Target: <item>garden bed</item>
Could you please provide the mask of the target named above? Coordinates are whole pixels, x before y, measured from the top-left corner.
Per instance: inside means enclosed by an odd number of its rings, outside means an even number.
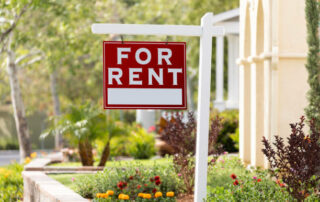
[[[248,170],[241,162],[238,157],[224,155],[218,159],[214,165],[209,167],[208,174],[208,201],[232,201],[234,200],[255,201],[259,200],[264,201],[290,201],[293,199],[285,192],[285,188],[278,185],[268,174],[266,170]],[[111,166],[104,171],[93,175],[87,174],[74,174],[48,175],[86,198],[96,198],[97,193],[106,193],[107,190],[112,190],[116,196],[114,199],[121,193],[132,194],[127,189],[120,190],[117,186],[119,179],[118,177],[109,175]],[[172,160],[168,158],[159,160],[148,160],[142,161],[144,165],[141,165],[141,161],[122,162],[110,162],[110,164],[118,168],[117,172],[127,168],[121,175],[126,176],[132,168],[140,169],[141,166],[155,173],[150,176],[159,175],[165,187],[158,187],[164,194],[168,191],[174,191],[177,196],[176,201],[193,201],[192,195],[185,193],[178,174],[171,170]],[[159,161],[163,165],[156,165]],[[178,184],[169,184],[173,182]],[[171,176],[172,174],[177,176]],[[137,185],[133,183],[135,187]],[[100,199],[99,201],[105,201]]]

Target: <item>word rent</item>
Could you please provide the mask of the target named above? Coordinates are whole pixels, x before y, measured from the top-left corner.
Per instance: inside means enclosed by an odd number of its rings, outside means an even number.
[[[153,85],[153,80],[155,80],[159,85],[163,85],[163,74],[164,68],[159,68],[159,73],[156,73],[155,68],[139,68],[129,67],[129,85],[143,85],[143,81],[138,79],[140,79],[140,74],[144,71],[148,71],[148,85]],[[138,64],[142,65],[146,65],[150,63],[152,56],[150,50],[146,48],[139,48],[135,53],[135,60]],[[164,62],[167,65],[173,65],[170,61],[172,54],[171,49],[167,48],[158,48],[157,55],[157,65],[163,65]],[[113,84],[113,81],[116,81],[118,85],[122,85],[121,78],[124,72],[119,68],[108,68],[108,84],[111,85]],[[123,59],[128,59],[129,55],[125,52],[131,52],[131,48],[117,48],[117,64],[121,65]],[[182,69],[172,68],[165,68],[166,73],[172,74],[172,85],[177,85],[177,74],[182,73]],[[141,54],[143,53],[147,54],[145,59],[141,59]]]
[[[185,54],[185,43],[179,42],[124,42],[104,42],[104,101],[106,109],[186,109],[186,74],[185,65],[186,61]]]

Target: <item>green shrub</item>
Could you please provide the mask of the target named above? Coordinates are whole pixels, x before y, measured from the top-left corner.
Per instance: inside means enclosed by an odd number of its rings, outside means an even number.
[[[153,134],[147,133],[147,131],[146,130],[142,128],[138,128],[136,131],[132,131],[130,136],[128,139],[129,142],[128,147],[128,151],[130,155],[136,159],[148,159],[153,156],[155,155],[155,139]]]
[[[148,193],[152,194],[153,191],[160,191],[163,193],[170,191],[177,193],[181,190],[181,181],[173,169],[172,165],[160,165],[154,164],[154,166],[150,168],[147,168],[138,163],[133,164],[127,163],[118,167],[112,168],[107,168],[102,172],[97,173],[97,174],[77,179],[74,184],[76,192],[84,197],[91,198],[95,197],[99,193],[105,193],[109,190],[114,191],[114,198],[118,198],[118,194],[126,194],[130,196],[130,199],[133,199],[137,197],[139,193]],[[156,183],[155,177],[158,175],[160,183]]]
[[[17,141],[11,140],[4,138],[0,138],[0,150],[17,150],[19,149],[19,145]]]
[[[126,137],[114,137],[110,142],[110,155],[111,157],[124,156],[129,156],[128,148],[127,147],[128,139],[127,139],[129,135]]]
[[[148,159],[153,156],[155,155],[155,138],[153,134],[149,133],[144,129],[135,124],[133,124],[129,129],[130,131],[127,136],[115,137],[111,140],[110,145],[110,155],[114,157],[117,156],[131,156],[135,158],[136,159]]]
[[[216,111],[215,112],[211,114],[211,119],[212,119],[218,115],[222,120],[222,127],[220,131],[220,133],[218,137],[218,143],[222,144],[223,145],[223,149],[228,152],[238,152],[239,134],[238,132],[237,134],[237,130],[239,126],[239,114],[238,110],[225,110],[227,111],[220,112],[220,113]]]
[[[6,201],[10,202],[17,201],[21,200],[23,196],[23,179],[21,173],[23,170],[23,166],[19,164],[15,163],[4,168],[0,168],[0,198],[2,201]]]

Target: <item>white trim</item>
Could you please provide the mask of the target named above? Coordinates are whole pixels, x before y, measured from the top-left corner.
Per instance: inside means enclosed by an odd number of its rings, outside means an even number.
[[[203,31],[201,26],[188,25],[152,25],[148,24],[144,25],[140,24],[116,24],[102,23],[92,24],[92,32],[96,34],[115,34],[138,35],[165,35],[194,36],[201,36]],[[214,36],[224,35],[225,32],[223,26],[212,26],[209,28],[209,33]]]
[[[240,10],[241,9],[237,8],[226,12],[220,13],[214,16],[213,19],[213,24],[231,19],[235,17],[239,17],[240,15]]]

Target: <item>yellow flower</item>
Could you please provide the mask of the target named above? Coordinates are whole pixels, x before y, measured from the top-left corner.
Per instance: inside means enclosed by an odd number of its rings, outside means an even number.
[[[120,194],[118,197],[118,199],[123,199],[124,194]]]
[[[144,197],[144,193],[139,193],[138,196],[139,197],[143,198]]]
[[[143,197],[145,199],[151,199],[151,194],[144,194]]]
[[[33,152],[33,154],[32,152],[30,156],[32,159],[37,157],[37,153],[36,152]]]
[[[166,195],[168,197],[174,197],[174,192],[167,192]]]
[[[6,173],[6,169],[2,168],[0,168],[0,174],[4,173],[5,171]]]
[[[162,197],[163,196],[162,192],[156,192],[155,194],[155,198]]]
[[[123,195],[122,199],[127,200],[129,200],[130,196],[129,198],[129,195]]]
[[[96,196],[98,198],[100,198],[101,194],[99,193],[97,193]]]
[[[110,190],[109,189],[106,193],[110,196],[114,195],[114,191]]]
[[[30,163],[31,160],[30,157],[26,157],[24,163],[26,164]]]

